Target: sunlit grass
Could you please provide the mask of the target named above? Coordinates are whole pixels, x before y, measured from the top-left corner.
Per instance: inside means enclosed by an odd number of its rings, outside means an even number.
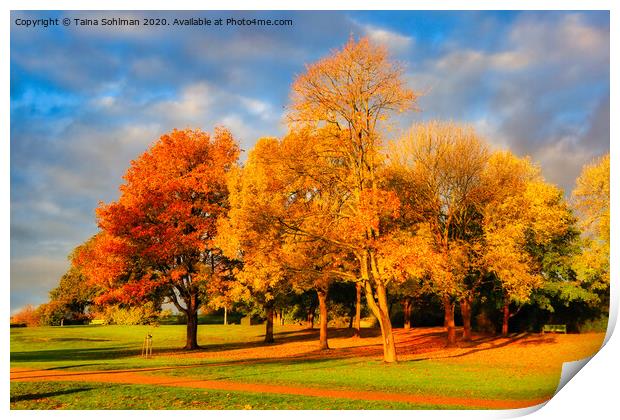
[[[371,345],[377,341],[376,333],[369,330],[362,342],[349,338],[341,329],[339,338],[331,340],[340,349],[352,349],[352,353],[339,353],[338,349],[323,353],[318,351],[314,335],[295,326],[276,327],[276,345],[262,345],[264,326],[242,326],[202,325],[199,329],[199,342],[204,348],[199,352],[179,352],[184,343],[185,326],[169,325],[160,327],[136,326],[80,326],[12,329],[11,334],[11,367],[16,368],[48,369],[52,372],[147,368],[155,370],[139,372],[144,375],[161,375],[199,379],[356,391],[375,391],[419,395],[434,395],[466,398],[522,400],[551,397],[557,386],[563,361],[579,359],[592,354],[600,344],[603,334],[547,336],[521,336],[505,341],[479,342],[470,347],[453,350],[429,348],[394,365],[385,364],[377,357],[356,353],[358,346]],[[62,408],[242,408],[246,405],[260,408],[408,408],[394,403],[379,404],[370,402],[328,401],[318,407],[313,397],[278,396],[270,394],[225,393],[213,391],[191,391],[148,385],[115,385],[85,382],[79,386],[89,388],[73,392],[76,384],[50,383],[12,384],[13,408],[44,408],[55,404]],[[154,337],[155,357],[148,359],[139,356],[143,338],[149,331]],[[426,335],[441,340],[436,331],[420,329],[410,339],[419,340]],[[46,386],[70,391],[42,398],[36,396],[45,393]],[[144,396],[144,400],[134,401],[132,392]],[[220,404],[222,395],[229,395],[225,407]],[[99,400],[100,395],[108,395],[112,401]]]

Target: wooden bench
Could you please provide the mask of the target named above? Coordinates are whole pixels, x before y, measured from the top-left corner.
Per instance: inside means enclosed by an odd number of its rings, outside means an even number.
[[[543,334],[549,332],[558,333],[562,333],[567,334],[566,325],[564,325],[548,324],[543,326],[542,332]]]
[[[89,325],[104,325],[105,321],[102,319],[94,319],[90,321]]]

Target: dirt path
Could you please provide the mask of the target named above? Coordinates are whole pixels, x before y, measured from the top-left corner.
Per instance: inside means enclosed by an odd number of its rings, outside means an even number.
[[[100,382],[105,383],[150,385],[244,392],[267,393],[282,395],[294,395],[329,398],[399,402],[417,404],[449,406],[463,406],[475,408],[502,409],[521,408],[536,405],[547,401],[547,399],[509,400],[508,399],[496,400],[454,397],[434,395],[417,395],[390,393],[375,391],[352,391],[264,384],[257,384],[217,380],[197,380],[165,376],[144,375],[137,370],[97,371],[63,372],[52,372],[48,370],[16,369],[11,369],[11,381],[28,382],[57,381]]]

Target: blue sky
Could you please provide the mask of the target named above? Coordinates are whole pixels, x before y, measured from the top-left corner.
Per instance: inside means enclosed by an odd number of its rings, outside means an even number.
[[[367,37],[386,46],[393,56],[405,64],[407,82],[422,95],[418,104],[420,111],[400,119],[401,126],[438,117],[472,124],[494,148],[508,148],[541,164],[545,178],[570,192],[582,165],[609,150],[609,12],[379,12],[48,12],[11,12],[11,309],[42,302],[68,266],[67,255],[75,247],[96,232],[94,210],[98,202],[116,199],[122,175],[131,161],[162,133],[178,128],[193,127],[211,131],[216,124],[228,126],[246,150],[261,136],[284,134],[282,118],[292,80],[310,63],[342,45],[350,35]],[[15,18],[76,17],[249,17],[294,19],[293,27],[249,27],[121,28],[91,27],[25,28],[14,25]]]

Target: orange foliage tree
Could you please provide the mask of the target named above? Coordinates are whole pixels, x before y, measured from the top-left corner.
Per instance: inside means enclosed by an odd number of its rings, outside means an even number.
[[[460,301],[463,312],[467,315],[473,299],[473,286],[465,281],[476,270],[477,252],[480,247],[476,226],[479,222],[481,209],[487,194],[483,176],[489,155],[486,146],[472,130],[450,123],[430,122],[414,126],[406,137],[391,145],[389,175],[402,203],[402,210],[405,217],[401,224],[402,229],[412,231],[420,238],[422,246],[426,248],[427,257],[418,262],[426,264],[421,268],[429,275],[432,290],[441,298],[444,308],[444,314],[448,346],[456,345],[456,330],[454,316],[455,304]],[[470,338],[470,322],[466,316],[465,338]]]
[[[388,279],[382,272],[382,242],[392,240],[386,220],[398,215],[399,201],[393,193],[382,188],[378,173],[382,164],[382,131],[392,113],[404,111],[413,107],[416,97],[402,79],[403,68],[389,59],[385,48],[374,45],[366,38],[355,42],[352,38],[343,48],[307,67],[305,73],[298,76],[292,87],[289,117],[293,130],[311,130],[306,137],[304,160],[296,159],[295,173],[306,182],[304,194],[296,194],[296,200],[303,203],[316,202],[320,204],[309,206],[312,211],[290,228],[310,238],[337,246],[357,260],[356,275],[364,285],[368,305],[379,321],[383,337],[384,361],[392,362],[397,360],[386,293]]]
[[[303,182],[291,169],[290,155],[283,152],[289,144],[273,138],[260,139],[249,155],[245,166],[232,173],[229,179],[230,200],[231,208],[227,219],[222,219],[219,231],[218,242],[227,255],[243,260],[243,268],[237,275],[237,286],[250,295],[254,301],[258,301],[264,306],[267,320],[266,342],[273,342],[272,316],[274,304],[280,294],[293,290],[316,289],[318,297],[321,315],[320,344],[322,349],[328,349],[327,332],[327,295],[330,282],[335,278],[331,268],[336,262],[332,257],[333,252],[328,243],[317,243],[291,228],[307,215],[309,206],[317,203],[298,199],[304,195]]]
[[[32,305],[28,304],[19,311],[13,315],[10,319],[11,324],[24,325],[28,327],[35,327],[41,325],[41,314],[39,308],[36,308]]]
[[[76,263],[90,280],[102,286],[105,290],[97,302],[142,302],[158,295],[166,298],[187,317],[186,349],[197,349],[197,312],[204,298],[205,285],[227,272],[228,260],[214,244],[219,218],[226,214],[228,206],[227,174],[238,159],[239,149],[229,130],[217,128],[213,136],[198,130],[176,130],[162,136],[149,150],[133,161],[124,177],[125,182],[120,188],[121,194],[118,200],[109,204],[101,204],[97,210],[98,222],[101,231],[76,255]]]

